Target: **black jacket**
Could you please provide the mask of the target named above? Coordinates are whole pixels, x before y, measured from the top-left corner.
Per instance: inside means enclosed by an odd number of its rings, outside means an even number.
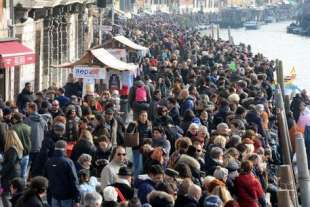
[[[116,182],[116,183],[111,186],[113,186],[119,189],[121,193],[122,193],[126,200],[131,200],[133,198],[134,194],[134,188],[131,187],[126,184],[122,183],[120,183]],[[119,197],[118,196],[118,201],[121,201]]]
[[[80,195],[78,183],[78,179],[75,167],[73,161],[66,157],[64,152],[55,149],[53,157],[48,160],[45,167],[45,174],[49,181],[49,192],[51,197],[57,200],[65,200],[72,199],[79,203]]]
[[[44,171],[44,168],[41,167],[44,166],[48,159],[52,157],[54,152],[55,144],[57,141],[61,139],[52,131],[49,131],[45,136],[42,143],[42,146],[38,155],[37,159],[34,160],[34,164],[32,168],[32,176],[36,176],[43,175]]]
[[[19,157],[15,148],[11,147],[4,153],[4,161],[2,165],[2,168],[0,172],[1,178],[1,182],[2,186],[6,191],[9,190],[9,182],[13,179],[17,177],[20,177],[21,173],[21,169],[20,162],[21,157]]]
[[[74,162],[78,162],[77,161],[80,156],[81,155],[85,153],[86,154],[90,154],[88,155],[94,156],[96,152],[96,147],[90,142],[86,140],[82,139],[80,139],[73,148],[71,156],[71,158]]]
[[[33,93],[28,91],[24,88],[21,93],[17,96],[17,101],[16,103],[19,110],[19,111],[24,112],[25,112],[26,105],[29,101],[30,102],[34,101],[34,98]]]
[[[183,205],[180,206],[184,207],[197,207],[199,206],[199,202],[189,197],[185,197],[185,199],[183,201]]]
[[[28,190],[29,191],[26,191],[24,195],[20,197],[18,201],[17,202],[16,206],[13,205],[13,207],[43,207],[47,206],[45,205],[40,197],[34,193]]]

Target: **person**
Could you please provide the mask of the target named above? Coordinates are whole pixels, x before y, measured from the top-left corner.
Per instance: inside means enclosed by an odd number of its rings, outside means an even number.
[[[60,104],[58,100],[54,100],[53,99],[52,104],[50,111],[50,115],[51,114],[53,119],[58,116],[63,116],[64,114],[61,108],[60,109]]]
[[[137,123],[134,123],[139,133],[139,146],[135,147],[132,148],[133,152],[133,160],[134,174],[136,178],[142,171],[142,165],[143,161],[142,159],[143,157],[140,150],[143,145],[145,137],[146,138],[151,138],[152,136],[152,127],[151,123],[148,119],[148,115],[147,111],[143,110],[139,113],[139,114]]]
[[[201,189],[198,185],[193,184],[191,185],[190,186],[188,190],[187,199],[183,202],[183,206],[188,207],[198,207],[199,205],[199,200],[202,194],[202,190]]]
[[[169,112],[169,116],[172,118],[174,125],[179,125],[181,121],[181,119],[179,109],[177,105],[177,101],[174,97],[170,97],[167,99],[168,103],[167,105]]]
[[[108,186],[103,189],[103,196],[104,202],[103,200],[102,206],[107,207],[116,207],[118,206],[117,199],[118,195],[117,191],[114,187],[110,186]]]
[[[151,192],[155,190],[155,185],[163,181],[164,173],[164,172],[163,168],[159,165],[153,165],[150,169],[146,178],[138,177],[137,182],[136,180],[135,186],[138,190],[138,196],[142,204],[148,203],[147,202],[147,195]]]
[[[87,169],[83,169],[78,172],[79,182],[79,189],[81,196],[81,204],[85,204],[85,198],[86,194],[92,192],[96,192],[97,182],[97,178],[92,176],[90,176],[90,171]]]
[[[42,146],[36,160],[34,160],[34,165],[33,163],[31,172],[32,176],[36,176],[43,175],[44,171],[44,167],[43,169],[42,166],[45,166],[46,162],[47,162],[48,158],[52,157],[54,152],[55,144],[58,140],[60,140],[64,139],[65,130],[64,117],[59,116],[55,118],[50,130],[45,134],[42,144]]]
[[[223,160],[223,149],[219,147],[213,147],[210,152],[210,154],[206,153],[205,160],[205,165],[207,169],[206,172],[207,175],[213,175],[214,172],[217,166],[222,166]]]
[[[64,88],[59,88],[58,91],[58,95],[56,99],[57,101],[58,99],[61,108],[63,108],[69,104],[70,102],[70,101],[69,97],[65,96],[65,92]]]
[[[153,191],[149,194],[148,199],[148,203],[153,207],[173,207],[175,202],[173,196],[168,194],[168,193],[161,191]]]
[[[151,94],[149,88],[145,85],[143,81],[139,80],[137,80],[134,84],[134,86],[130,88],[128,100],[129,104],[132,109],[134,113],[134,119],[136,119],[137,118],[140,111],[143,110],[148,110],[150,106],[151,98]]]
[[[30,82],[26,82],[24,88],[20,94],[18,94],[16,103],[18,108],[20,112],[25,113],[26,111],[26,109],[27,103],[32,102],[34,101],[34,97],[32,88],[32,84]]]
[[[51,203],[50,203],[52,207],[67,207],[78,206],[80,201],[80,194],[79,190],[77,173],[74,165],[73,161],[66,157],[66,151],[67,145],[65,141],[60,140],[55,143],[55,150],[53,155],[47,162],[45,166],[45,175],[48,179],[50,184],[49,187],[49,192],[51,199]]]
[[[251,123],[257,126],[258,133],[265,137],[265,132],[263,126],[263,124],[261,116],[264,111],[264,105],[260,104],[258,104],[255,106],[255,110],[249,111],[246,115],[246,117],[245,117],[248,124],[252,124]]]
[[[17,178],[12,179],[10,182],[10,189],[11,197],[10,201],[13,207],[15,207],[17,203],[17,202],[23,194],[26,186],[25,180],[22,178],[17,177]]]
[[[166,137],[164,131],[162,127],[154,127],[152,130],[153,133],[152,138],[152,147],[162,147],[164,150],[167,156],[169,156],[171,148],[171,145],[169,141]]]
[[[236,178],[235,179],[235,186],[237,198],[238,204],[239,202],[240,207],[250,207],[267,206],[263,189],[260,183],[256,177],[252,174],[253,169],[253,165],[252,162],[247,160],[248,161],[243,161],[241,164],[241,171],[240,175]]]
[[[134,197],[134,190],[132,187],[132,178],[133,174],[131,170],[131,169],[126,166],[119,168],[118,176],[115,183],[111,185],[116,188],[118,192],[118,201],[122,201],[122,202],[130,200]]]
[[[2,169],[0,170],[1,180],[1,184],[3,189],[2,198],[3,206],[5,207],[9,207],[10,205],[9,199],[10,185],[10,180],[21,176],[21,172],[20,161],[23,155],[23,150],[24,152],[23,146],[15,131],[13,130],[8,130],[5,140],[4,156],[4,160],[2,164]]]
[[[110,163],[104,167],[101,173],[101,188],[102,190],[107,186],[112,184],[115,183],[115,182],[117,178],[117,173],[118,173],[120,168],[126,164],[127,160],[127,154],[125,148],[121,146],[116,146],[112,151],[111,156]]]
[[[102,197],[99,193],[95,192],[90,192],[85,195],[84,202],[84,207],[101,207],[102,203]]]
[[[92,156],[95,154],[96,150],[96,148],[94,144],[93,143],[93,137],[90,131],[86,130],[82,130],[79,141],[75,144],[72,151],[71,158],[76,163],[80,155],[84,153]]]
[[[29,155],[31,148],[31,139],[30,141],[31,130],[30,126],[29,126],[23,122],[23,117],[21,113],[14,113],[12,119],[12,120],[14,124],[12,128],[16,133],[20,140],[22,144],[24,149],[23,154],[23,156],[21,160],[21,177],[25,179],[26,180],[28,164],[29,162]]]
[[[180,93],[179,98],[180,96],[181,105],[180,112],[181,116],[184,116],[185,112],[189,110],[194,110],[194,100],[192,96],[190,96],[189,91],[187,89],[183,89]]]
[[[48,186],[48,181],[45,177],[39,176],[32,178],[29,188],[29,189],[26,190],[18,201],[16,207],[45,207],[45,205],[43,202],[43,200],[46,195],[47,190]]]
[[[108,108],[105,112],[105,127],[108,131],[111,142],[113,146],[120,145],[124,143],[124,137],[125,127],[121,121],[117,118],[114,115],[114,111],[112,108]]]
[[[33,102],[29,103],[28,103],[27,107],[28,117],[25,119],[25,123],[31,127],[31,149],[29,157],[30,162],[32,167],[36,158],[38,155],[41,148],[45,132],[48,130],[48,126],[46,121],[42,118],[42,116],[38,114],[37,105]]]
[[[93,170],[93,174],[97,175],[96,176],[96,177],[100,177],[101,172],[107,163],[112,152],[112,145],[110,141],[106,136],[102,135],[99,139],[96,140],[96,151],[93,157],[93,165],[92,163]]]

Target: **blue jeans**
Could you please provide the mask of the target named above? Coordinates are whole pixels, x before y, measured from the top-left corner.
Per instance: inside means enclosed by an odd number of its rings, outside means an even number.
[[[136,177],[141,173],[142,169],[142,164],[143,166],[142,159],[143,158],[141,153],[140,153],[139,149],[136,150],[132,150],[133,152],[133,161],[134,173],[134,177]]]
[[[26,181],[27,176],[27,172],[29,161],[29,155],[25,155],[27,156],[23,156],[20,162],[21,168],[21,177],[25,179]]]
[[[51,207],[72,207],[76,204],[75,203],[72,199],[66,200],[57,200],[53,198],[52,197]]]

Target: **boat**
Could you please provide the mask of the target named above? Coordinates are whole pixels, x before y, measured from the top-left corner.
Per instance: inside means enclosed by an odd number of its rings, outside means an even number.
[[[260,25],[259,22],[255,21],[248,21],[244,23],[244,27],[249,30],[254,30],[259,29]]]

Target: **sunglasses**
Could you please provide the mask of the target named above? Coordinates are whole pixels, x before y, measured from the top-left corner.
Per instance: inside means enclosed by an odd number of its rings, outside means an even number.
[[[196,152],[202,152],[202,150],[198,149],[197,148]]]
[[[126,156],[126,153],[118,153],[117,156]]]

